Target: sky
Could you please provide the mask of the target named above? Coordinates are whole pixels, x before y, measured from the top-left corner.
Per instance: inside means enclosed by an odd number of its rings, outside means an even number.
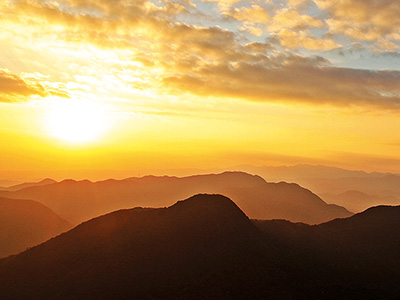
[[[288,0],[248,1],[226,0],[221,1],[63,0],[1,0],[0,9],[0,179],[57,178],[101,178],[176,173],[180,170],[227,168],[242,164],[257,165],[292,165],[300,163],[319,164],[370,171],[400,172],[400,17],[400,2],[396,0]]]

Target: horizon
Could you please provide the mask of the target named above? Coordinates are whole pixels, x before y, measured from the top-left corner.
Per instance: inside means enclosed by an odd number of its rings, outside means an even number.
[[[86,170],[84,175],[74,177],[52,176],[42,177],[22,178],[18,177],[0,178],[0,187],[9,187],[20,184],[31,182],[40,182],[46,180],[53,180],[57,182],[61,182],[66,180],[83,181],[87,180],[93,183],[111,180],[122,180],[132,178],[140,178],[152,176],[157,177],[171,177],[182,178],[194,176],[209,175],[217,175],[225,173],[243,173],[260,177],[267,181],[276,182],[280,180],[289,180],[285,178],[280,179],[273,174],[271,174],[269,179],[266,174],[258,174],[256,169],[289,169],[299,167],[309,167],[317,169],[319,168],[352,172],[361,172],[371,176],[372,175],[393,175],[398,176],[398,173],[384,172],[378,172],[374,171],[370,172],[363,170],[355,170],[323,165],[299,164],[293,165],[262,165],[258,166],[248,165],[241,165],[225,168],[203,169],[176,169],[161,171],[156,171],[154,170],[147,173],[143,173],[139,172],[135,175],[125,171],[121,172],[108,170],[100,172],[97,170]],[[308,178],[307,173],[301,173],[305,175],[297,175],[301,178]],[[69,175],[70,171],[59,171],[60,173]],[[293,177],[288,181],[292,180],[297,179]],[[8,183],[6,184],[1,184],[1,182]],[[115,174],[113,176],[108,174]]]

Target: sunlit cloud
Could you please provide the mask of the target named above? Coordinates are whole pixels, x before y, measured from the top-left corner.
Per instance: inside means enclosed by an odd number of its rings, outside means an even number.
[[[276,12],[273,18],[271,25],[268,26],[268,29],[272,31],[279,31],[283,28],[295,29],[302,30],[310,28],[322,28],[326,25],[320,20],[315,18],[308,15],[303,15],[299,13],[296,9],[291,9],[285,8]]]
[[[400,108],[399,86],[400,78],[400,71],[367,71],[333,67],[323,60],[317,58],[309,59],[294,56],[284,57],[280,56],[273,59],[266,58],[258,60],[256,64],[248,61],[239,62],[233,66],[227,64],[209,65],[199,70],[196,74],[175,76],[165,79],[166,85],[204,95],[216,95],[226,97],[239,97],[258,101],[275,102],[301,102],[317,104],[327,104],[335,106],[370,106],[396,110]]]
[[[329,12],[330,17],[327,21],[333,34],[342,33],[356,40],[377,41],[383,38],[393,39],[395,34],[399,32],[400,28],[400,21],[398,17],[400,13],[400,3],[396,0],[379,1],[369,0],[345,0],[341,1],[327,0],[314,0],[320,9]]]
[[[342,45],[336,42],[330,38],[318,38],[314,36],[307,30],[297,32],[284,28],[279,31],[276,36],[273,37],[272,40],[275,40],[277,43],[286,48],[291,48],[296,49],[303,48],[311,50],[318,50],[323,51],[330,50],[342,47]]]
[[[22,102],[28,100],[32,96],[37,96],[44,97],[47,93],[43,86],[38,83],[34,81],[29,82],[14,74],[8,70],[4,69],[0,69],[0,102]]]
[[[19,46],[26,57],[25,70],[20,65],[17,74],[34,69],[36,64],[43,64],[39,68],[41,73],[48,74],[47,78],[25,79],[2,74],[3,81],[10,80],[14,83],[14,91],[2,91],[4,101],[11,102],[18,93],[25,99],[32,95],[43,97],[48,93],[69,96],[73,95],[108,98],[116,98],[134,101],[139,90],[155,96],[165,94],[176,95],[180,93],[267,102],[300,103],[337,106],[368,106],[398,109],[399,92],[399,71],[369,70],[350,69],[336,64],[324,53],[347,46],[337,35],[344,35],[356,40],[365,51],[388,52],[396,53],[399,48],[396,42],[398,25],[396,20],[390,24],[387,20],[399,9],[396,1],[379,5],[372,1],[291,0],[282,6],[277,1],[205,1],[217,9],[199,12],[199,1],[152,1],[60,0],[56,1],[20,0],[0,6],[3,24],[8,24],[13,35],[3,35],[3,40],[14,46],[19,43],[18,35],[33,36],[36,42]],[[63,55],[71,58],[58,61],[56,68],[47,62],[29,60],[28,53],[41,42],[51,57]],[[51,53],[55,46],[49,43],[59,43],[59,53]],[[191,22],[191,14],[194,10],[200,18]],[[363,42],[374,42],[372,49],[367,47]],[[378,12],[371,18],[367,17],[374,10]],[[225,24],[221,26],[211,22]]]

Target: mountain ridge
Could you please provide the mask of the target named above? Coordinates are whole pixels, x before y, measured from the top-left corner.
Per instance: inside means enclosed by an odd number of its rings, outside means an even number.
[[[358,243],[359,236],[354,236],[352,241],[357,247],[348,249],[340,244],[329,244],[324,247],[319,244],[309,243],[310,236],[305,235],[299,239],[275,238],[279,236],[280,224],[275,230],[275,237],[256,227],[234,202],[225,196],[199,194],[165,208],[137,208],[116,211],[90,220],[59,236],[17,255],[0,260],[0,299],[89,299],[217,299],[365,299],[369,297],[376,299],[392,299],[400,291],[395,279],[399,272],[399,260],[394,253],[374,248],[370,254],[362,243]],[[299,227],[300,232],[314,228],[316,233],[314,241],[327,236],[324,225],[302,225],[284,222]],[[375,253],[385,253],[388,258],[369,262]],[[383,215],[380,210],[377,214],[374,208],[361,215],[361,220],[367,215]],[[394,220],[398,223],[400,212],[399,207],[393,211]],[[350,263],[358,250],[362,253],[354,265]],[[394,241],[388,240],[389,245],[397,245],[399,238],[397,234]],[[366,234],[369,242],[374,242],[374,236]],[[381,226],[380,230],[386,231],[389,226]],[[393,264],[392,269],[386,267],[389,262]],[[327,222],[334,225],[341,220]],[[363,231],[363,223],[356,228]],[[278,223],[266,220],[266,224]],[[326,241],[336,243],[335,239]],[[398,226],[392,230],[398,232]],[[358,275],[362,271],[362,279]]]
[[[51,184],[56,183],[58,182],[50,178],[46,178],[42,180],[37,182],[28,182],[10,186],[6,187],[3,187],[2,190],[7,191],[15,191],[20,190],[26,188],[38,186],[48,185]]]
[[[13,198],[30,198],[43,203],[51,208],[66,219],[75,224],[91,218],[114,210],[136,206],[154,206],[158,207],[171,205],[175,199],[184,199],[198,193],[223,194],[231,198],[252,218],[268,219],[273,218],[283,218],[295,221],[301,221],[315,224],[339,217],[350,216],[350,212],[343,208],[327,204],[315,194],[295,184],[282,183],[269,183],[259,176],[240,172],[226,172],[219,174],[196,175],[187,177],[149,176],[138,178],[133,177],[122,180],[109,180],[97,182],[66,180],[51,185],[32,187],[13,192],[0,192],[1,195]]]
[[[71,228],[73,226],[49,208],[42,204],[36,201],[23,199],[9,199],[0,197],[0,257],[4,257],[9,255],[16,254],[28,248],[36,245]]]

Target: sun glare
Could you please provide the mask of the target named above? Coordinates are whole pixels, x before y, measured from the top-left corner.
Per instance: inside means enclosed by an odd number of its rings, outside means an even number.
[[[108,127],[105,108],[101,105],[92,101],[84,100],[77,100],[69,99],[67,100],[62,100],[52,101],[49,109],[47,113],[46,124],[47,132],[53,137],[69,143],[86,143],[98,140]]]

